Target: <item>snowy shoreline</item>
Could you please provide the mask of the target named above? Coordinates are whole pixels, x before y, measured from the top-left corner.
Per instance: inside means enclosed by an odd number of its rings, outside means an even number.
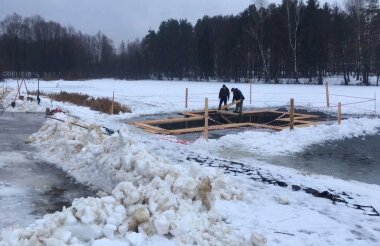
[[[89,184],[111,194],[100,198],[83,198],[75,200],[71,207],[45,217],[27,228],[4,228],[0,234],[0,245],[29,245],[34,243],[112,245],[119,243],[135,245],[176,245],[180,244],[223,245],[264,245],[267,240],[269,245],[374,245],[380,241],[379,217],[366,215],[367,211],[353,209],[342,203],[333,204],[330,200],[318,198],[304,192],[298,192],[276,185],[271,185],[240,175],[225,174],[223,169],[201,166],[192,160],[185,160],[190,156],[203,156],[213,160],[227,160],[220,154],[226,149],[233,151],[237,148],[246,152],[254,151],[263,154],[281,155],[294,151],[301,151],[304,146],[332,139],[340,139],[369,134],[376,134],[380,125],[379,119],[358,119],[344,120],[340,128],[335,125],[314,127],[274,133],[246,132],[227,136],[207,142],[199,140],[189,145],[180,145],[174,142],[160,141],[161,137],[145,133],[121,122],[127,115],[109,116],[71,105],[53,102],[79,118],[89,127],[88,131],[68,124],[48,119],[40,130],[29,138],[40,149],[42,157],[57,165],[81,182]],[[265,164],[251,157],[242,157],[240,161],[275,179],[296,185],[301,185],[322,191],[332,189],[338,194],[346,193],[350,204],[371,205],[380,212],[380,186],[351,181],[345,181],[326,176],[306,174],[293,169]],[[132,104],[133,108],[146,107],[138,113],[163,112],[173,103],[159,104],[160,108],[150,109],[148,104],[140,105],[146,98]],[[121,131],[111,136],[102,135],[99,128],[100,123]],[[44,111],[44,107],[50,106],[45,102],[39,109],[19,103],[20,108]],[[58,118],[68,121],[73,118],[59,113]],[[271,146],[268,142],[277,142],[277,146]],[[201,108],[201,103],[194,107]]]

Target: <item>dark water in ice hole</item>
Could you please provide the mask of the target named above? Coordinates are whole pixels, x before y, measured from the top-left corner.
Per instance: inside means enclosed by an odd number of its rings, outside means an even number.
[[[77,183],[63,171],[51,164],[46,163],[38,159],[38,154],[32,146],[24,143],[25,139],[40,128],[45,118],[44,114],[24,113],[6,113],[0,113],[0,228],[17,224],[21,226],[26,226],[46,214],[62,210],[63,206],[70,206],[72,201],[76,198],[81,197],[94,196],[95,192],[88,187],[81,184]]]
[[[332,176],[347,180],[354,180],[367,183],[380,185],[380,133],[376,135],[352,138],[336,141],[330,141],[320,144],[311,145],[302,152],[297,153],[286,156],[281,156],[265,157],[247,153],[257,159],[276,165],[285,166],[312,173]],[[235,134],[243,131],[252,130],[252,128],[241,128],[237,129],[209,131],[209,139],[217,139],[227,134]],[[156,119],[161,119],[169,117],[182,117],[177,114],[162,114],[160,115],[149,115],[131,119],[133,121]],[[179,139],[192,141],[200,137],[201,133],[191,133],[177,136]],[[325,120],[335,120],[335,117],[316,112]],[[300,113],[308,113],[306,110]],[[261,129],[260,131],[267,131]]]

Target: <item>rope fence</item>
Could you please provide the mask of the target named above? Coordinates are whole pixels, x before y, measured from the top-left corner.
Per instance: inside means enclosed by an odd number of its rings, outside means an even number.
[[[356,110],[358,114],[362,113],[367,114],[377,115],[376,106],[376,93],[374,98],[331,93],[330,95],[328,89],[327,89],[325,93],[317,92],[293,93],[283,92],[262,92],[250,90],[249,97],[251,98],[250,105],[257,103],[264,104],[264,107],[268,109],[273,109],[285,106],[290,107],[288,100],[282,100],[278,99],[272,100],[265,99],[265,95],[289,95],[289,99],[295,95],[301,95],[305,96],[310,95],[326,96],[326,101],[316,99],[308,101],[304,100],[299,101],[295,100],[295,108],[297,108],[315,111],[319,110],[329,112],[336,112],[339,107]],[[137,99],[136,103],[139,103],[138,99],[153,98],[158,98],[157,103],[173,104],[184,105],[184,109],[188,109],[193,103],[200,104],[196,106],[201,108],[205,98],[212,94],[216,96],[220,93],[204,92],[206,93],[191,93],[191,88],[186,88],[186,89],[182,96],[170,94],[166,95],[118,95],[114,94],[114,100],[121,99],[121,101],[128,99]],[[374,102],[374,110],[363,107],[354,107],[351,105],[366,104]],[[220,99],[208,99],[208,102],[215,103],[219,103]],[[165,100],[165,98],[185,98],[182,100]],[[357,101],[345,101],[339,100],[340,98],[350,99],[354,99]],[[246,90],[242,93],[246,95]],[[233,98],[231,94],[229,98]],[[327,84],[325,88],[328,88]],[[357,99],[361,99],[358,102]]]
[[[266,108],[271,109],[285,106],[289,108],[289,99],[295,97],[295,108],[301,108],[311,110],[320,110],[329,112],[334,111],[338,108],[340,102],[344,113],[345,109],[355,110],[359,114],[363,113],[368,114],[378,115],[376,107],[377,107],[376,92],[373,98],[369,97],[353,95],[355,96],[338,93],[329,93],[329,88],[328,83],[325,83],[326,89],[319,87],[322,91],[294,92],[282,92],[260,91],[255,90],[254,84],[250,84],[249,86],[241,90],[249,102],[244,102],[244,106],[249,105],[255,105],[259,108]],[[151,99],[157,98],[157,102],[153,100],[152,105],[162,103],[168,105],[172,104],[181,105],[186,109],[191,108],[201,108],[205,97],[212,96],[208,101],[217,106],[220,100],[217,98],[219,93],[215,92],[206,91],[203,93],[196,92],[192,93],[190,87],[183,91],[179,91],[174,94],[169,94],[163,95],[160,93],[148,95],[126,95],[116,91],[113,96],[104,97],[113,101],[128,102],[128,99],[137,99],[132,102],[137,104],[147,98],[147,102],[151,102]],[[70,86],[61,86],[56,89],[64,90],[68,88],[72,91],[76,87]],[[280,99],[269,97],[268,99],[268,95],[282,95]],[[317,97],[307,100],[308,95]],[[3,85],[2,92],[7,90],[6,86]],[[16,90],[21,91],[21,83]],[[297,100],[297,95],[300,95],[300,101]],[[290,95],[286,100],[285,95]],[[368,105],[368,103],[373,103],[373,106]],[[365,106],[355,106],[357,105],[367,105]],[[229,98],[232,99],[232,93]],[[324,100],[324,94],[327,98]],[[168,101],[164,99],[168,97]],[[41,87],[42,89],[46,87]]]

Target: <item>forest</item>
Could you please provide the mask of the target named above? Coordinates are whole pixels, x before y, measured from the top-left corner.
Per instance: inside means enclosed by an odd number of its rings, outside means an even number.
[[[78,79],[101,78],[139,79],[173,79],[235,81],[248,81],[253,78],[269,83],[278,83],[282,79],[289,79],[294,83],[299,83],[299,78],[306,78],[313,83],[322,83],[324,76],[341,76],[346,86],[354,80],[368,86],[370,76],[376,76],[378,86],[380,73],[380,13],[378,0],[346,0],[343,7],[327,4],[322,5],[316,0],[285,0],[280,4],[265,4],[263,0],[257,0],[237,15],[219,16],[205,16],[193,24],[185,19],[171,19],[163,21],[157,30],[147,30],[147,34],[142,38],[122,43],[116,46],[112,40],[101,32],[95,35],[88,35],[76,30],[72,26],[65,27],[53,21],[45,21],[41,16],[23,17],[15,13],[4,18],[0,23],[0,77],[37,77],[45,79]]]

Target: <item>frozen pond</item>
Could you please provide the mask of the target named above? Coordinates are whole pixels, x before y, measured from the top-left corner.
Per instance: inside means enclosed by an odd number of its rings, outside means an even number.
[[[380,153],[379,149],[380,139],[380,134],[376,135],[346,139],[339,141],[330,141],[320,145],[312,145],[302,152],[283,157],[268,158],[270,163],[278,165],[282,165],[309,172],[333,176],[348,180],[355,180],[367,183],[376,184],[380,185]]]
[[[284,166],[312,173],[332,176],[347,180],[354,180],[367,183],[380,185],[380,153],[379,149],[380,139],[380,133],[377,135],[345,139],[338,141],[331,141],[310,146],[301,152],[284,156],[264,156],[256,153],[236,150],[230,150],[221,153],[224,158],[234,160],[237,154],[241,158],[245,157],[258,159],[276,165]],[[245,131],[268,131],[268,130],[248,128],[209,131],[209,139],[217,139],[228,134],[234,134]],[[171,114],[165,114],[147,115],[131,119],[128,121],[136,121],[156,119],[161,119],[171,117],[181,117],[177,114],[173,113]],[[183,134],[176,137],[182,140],[194,141],[202,135],[201,131],[196,133]],[[319,114],[328,122],[335,117],[316,112],[313,114]],[[355,117],[354,114],[349,117]],[[310,113],[306,111],[304,113]]]
[[[62,210],[63,206],[69,206],[74,198],[86,196],[95,194],[89,188],[77,183],[64,172],[53,165],[44,162],[38,159],[38,154],[34,148],[23,141],[31,134],[37,131],[45,119],[44,114],[18,113],[6,113],[0,113],[0,228],[13,225],[26,226],[46,214]]]

